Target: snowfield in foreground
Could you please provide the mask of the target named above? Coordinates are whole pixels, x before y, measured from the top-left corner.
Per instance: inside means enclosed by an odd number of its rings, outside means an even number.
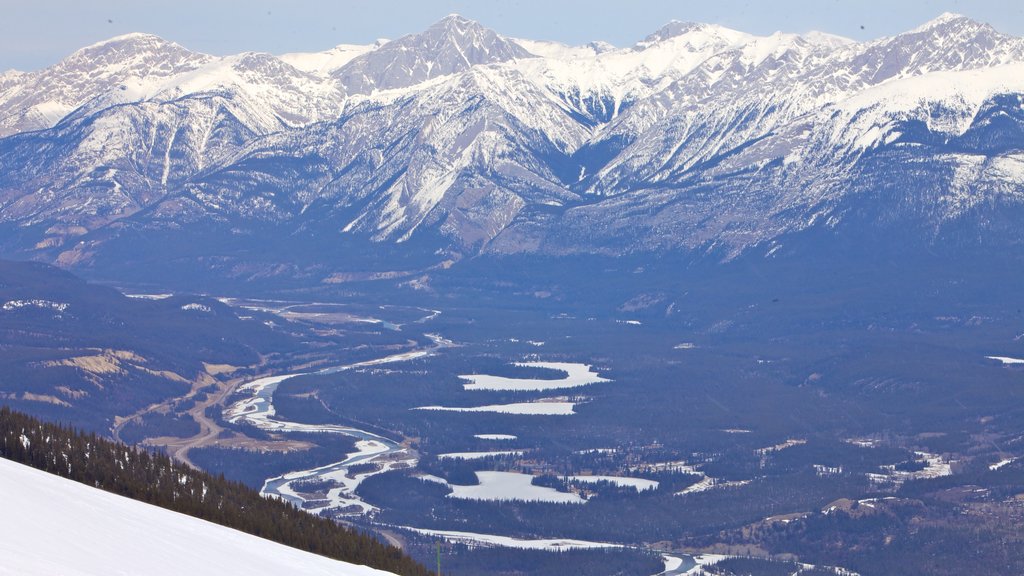
[[[291,548],[228,528],[106,492],[0,458],[0,505],[4,519],[0,524],[0,573],[23,576],[71,576],[133,574],[159,576],[244,574],[250,576],[292,574],[346,576],[383,576],[391,573],[337,561]]]

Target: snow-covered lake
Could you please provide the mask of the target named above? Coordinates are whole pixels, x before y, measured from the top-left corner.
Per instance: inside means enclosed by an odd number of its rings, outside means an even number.
[[[524,450],[508,450],[504,451],[469,452],[448,453],[440,454],[436,455],[439,460],[452,459],[469,460],[500,456],[518,456],[523,454]]]
[[[407,530],[426,535],[439,537],[449,542],[473,545],[479,544],[520,549],[556,551],[563,551],[575,549],[616,548],[624,547],[620,544],[596,542],[561,538],[526,539],[505,536],[457,531],[422,529],[418,528],[402,527]]]
[[[575,414],[574,409],[576,403],[563,401],[549,402],[532,402],[469,407],[426,406],[413,408],[413,410],[443,411],[454,412],[486,412],[519,415],[570,415]]]
[[[554,362],[517,362],[515,366],[534,368],[542,368],[566,372],[566,377],[557,379],[512,378],[482,374],[459,375],[459,377],[469,382],[463,385],[465,390],[514,391],[544,391],[579,387],[597,383],[610,381],[598,375],[590,365],[578,363]]]
[[[987,356],[986,358],[993,360],[999,361],[1004,365],[1020,365],[1024,364],[1024,359],[1015,358],[1011,357],[997,356]]]
[[[536,486],[531,483],[533,479],[533,475],[511,472],[483,471],[474,472],[481,484],[472,486],[449,485],[454,491],[447,497],[476,500],[499,501],[520,500],[538,502],[569,503],[577,503],[581,504],[586,501],[576,494],[561,492],[549,487]]]
[[[508,441],[515,440],[518,438],[516,435],[504,434],[475,434],[474,437],[480,439],[487,440],[504,441]]]
[[[639,492],[658,488],[659,482],[647,479],[631,477],[594,475],[595,476],[584,476],[577,475],[573,476],[563,476],[563,480],[587,483],[596,483],[604,481],[623,487],[631,487]]]

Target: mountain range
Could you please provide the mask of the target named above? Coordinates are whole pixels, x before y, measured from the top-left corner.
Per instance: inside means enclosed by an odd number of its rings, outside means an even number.
[[[962,16],[945,14],[909,32],[864,43],[820,33],[756,36],[714,25],[672,22],[631,47],[618,48],[600,42],[582,46],[510,38],[453,14],[420,33],[365,46],[344,45],[316,54],[210,56],[151,35],[131,34],[83,48],[48,69],[0,75],[0,253],[85,269],[127,267],[149,258],[179,271],[200,264],[218,274],[246,278],[300,273],[322,282],[355,270],[430,269],[476,256],[683,253],[728,260],[747,253],[778,257],[826,236],[858,244],[882,238],[922,250],[1020,248],[1024,229],[1015,225],[1024,214],[1024,41]]]

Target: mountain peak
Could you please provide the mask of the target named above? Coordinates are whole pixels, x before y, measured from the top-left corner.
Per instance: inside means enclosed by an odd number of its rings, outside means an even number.
[[[141,74],[143,66],[153,66],[152,72],[163,75],[161,72],[179,70],[183,67],[193,68],[209,60],[211,56],[191,51],[176,43],[148,33],[129,33],[98,42],[76,51],[55,66],[62,68],[71,67],[75,68],[90,67],[122,68],[126,67],[137,68]]]
[[[385,44],[378,49],[357,57],[333,74],[349,92],[368,93],[376,89],[390,89],[411,86],[436,77],[462,72],[476,65],[498,63],[520,58],[534,57],[526,49],[478,23],[456,14],[450,14],[420,33],[407,35]]]
[[[718,25],[685,21],[672,20],[636,44],[636,48],[645,49],[658,43],[678,38],[687,37],[695,40],[697,44],[704,44],[706,40],[712,39],[725,40],[732,42],[749,35]]]
[[[908,34],[922,33],[936,31],[947,31],[952,30],[961,31],[965,30],[972,31],[987,31],[996,32],[989,24],[980,22],[958,13],[948,12],[944,12],[935,18],[912,30]]]
[[[959,20],[971,20],[962,14],[951,12],[944,12],[938,16],[931,21],[931,23],[944,23]]]
[[[438,21],[430,27],[431,29],[440,27],[447,28],[464,28],[470,26],[481,26],[478,22],[464,17],[456,13],[451,13]]]
[[[115,50],[119,51],[128,50],[148,50],[174,48],[181,50],[186,50],[176,43],[166,40],[159,36],[148,33],[134,32],[112,37],[95,43],[78,50],[73,54],[86,53],[94,53]]]
[[[441,19],[429,27],[422,33],[409,35],[403,38],[434,39],[444,38],[452,42],[461,42],[465,39],[470,42],[485,38],[488,43],[496,39],[504,39],[495,32],[487,28],[478,22],[453,13]]]
[[[707,25],[699,23],[686,21],[672,20],[643,39],[639,44],[646,46],[665,40],[692,32],[701,30]]]

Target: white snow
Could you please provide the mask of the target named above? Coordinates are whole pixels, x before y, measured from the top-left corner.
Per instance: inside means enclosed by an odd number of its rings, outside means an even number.
[[[871,483],[891,482],[897,485],[909,480],[926,479],[948,476],[952,474],[952,461],[942,456],[920,451],[914,451],[916,461],[925,463],[925,468],[917,471],[909,471],[897,470],[894,465],[881,466],[882,473],[869,473],[865,475]]]
[[[705,476],[704,479],[688,487],[681,491],[675,493],[675,495],[685,495],[695,493],[703,492],[714,489],[737,487],[741,487],[750,484],[751,480],[729,481],[724,481],[714,478]]]
[[[380,43],[365,45],[342,44],[323,52],[307,53],[289,53],[278,56],[280,59],[297,69],[309,73],[321,75],[326,75],[340,68],[355,58],[378,48],[382,44]]]
[[[518,438],[516,435],[504,434],[475,434],[474,437],[479,439],[490,440],[515,440]]]
[[[505,451],[473,452],[463,452],[438,454],[437,457],[439,460],[454,459],[468,460],[502,456],[518,456],[523,454],[524,450],[509,450]]]
[[[690,576],[698,576],[706,573],[701,569],[705,566],[711,565],[730,557],[726,555],[716,554],[700,554],[692,557],[696,565],[693,569],[687,571],[683,575]]]
[[[549,402],[539,401],[533,402],[465,407],[426,406],[413,408],[415,410],[461,412],[485,412],[518,415],[574,415],[575,402]]]
[[[453,491],[448,497],[474,500],[497,501],[519,500],[537,502],[568,503],[585,503],[584,499],[573,493],[560,492],[550,487],[536,486],[531,483],[534,475],[511,472],[485,471],[475,472],[480,484],[473,486],[450,485]]]
[[[515,391],[541,391],[570,388],[584,386],[596,383],[610,381],[599,376],[590,365],[577,363],[557,362],[516,362],[515,366],[538,368],[543,368],[565,372],[567,374],[564,378],[556,379],[512,378],[480,374],[459,375],[459,377],[470,382],[464,385],[464,390]]]
[[[649,490],[657,489],[659,485],[658,481],[640,478],[617,476],[596,475],[590,476],[574,475],[572,476],[563,476],[563,480],[587,483],[596,483],[604,481],[623,487],[631,487],[639,492]]]
[[[995,356],[987,356],[986,358],[998,361],[1005,365],[1009,365],[1024,364],[1024,359],[1015,358],[1011,357]]]
[[[788,439],[781,443],[771,446],[759,449],[755,451],[758,454],[763,455],[801,445],[806,444],[808,440],[802,439]]]
[[[222,576],[226,574],[244,574],[248,576],[276,576],[280,574],[382,576],[388,572],[331,560],[201,520],[106,492],[0,458],[0,496],[4,518],[11,521],[0,522],[0,573],[23,576],[99,576],[137,574],[152,576]]]
[[[925,75],[895,79],[863,90],[836,104],[836,111],[844,118],[834,125],[843,127],[847,139],[854,141],[856,146],[868,147],[880,141],[894,118],[907,118],[938,105],[947,112],[941,115],[923,117],[930,130],[952,135],[962,135],[973,121],[983,103],[998,94],[1024,92],[1024,63],[1014,63],[982,69],[933,72]]]
[[[171,293],[151,294],[127,294],[126,292],[125,296],[129,298],[137,299],[152,300],[161,300],[175,296]]]
[[[4,311],[11,311],[24,308],[35,308],[47,310],[51,310],[58,313],[66,311],[70,304],[39,299],[31,299],[29,300],[13,300],[5,302],[0,308]]]
[[[402,527],[403,529],[426,535],[439,537],[449,542],[471,545],[497,546],[520,549],[558,551],[577,549],[618,548],[623,545],[561,538],[524,539],[495,535],[466,532]]]
[[[664,572],[669,572],[677,570],[683,563],[683,559],[678,557],[665,555],[663,556],[664,566]]]
[[[1007,458],[1000,461],[989,466],[990,471],[995,471],[1000,469],[1007,465],[1013,463],[1018,458],[1012,457],[1011,458]]]

